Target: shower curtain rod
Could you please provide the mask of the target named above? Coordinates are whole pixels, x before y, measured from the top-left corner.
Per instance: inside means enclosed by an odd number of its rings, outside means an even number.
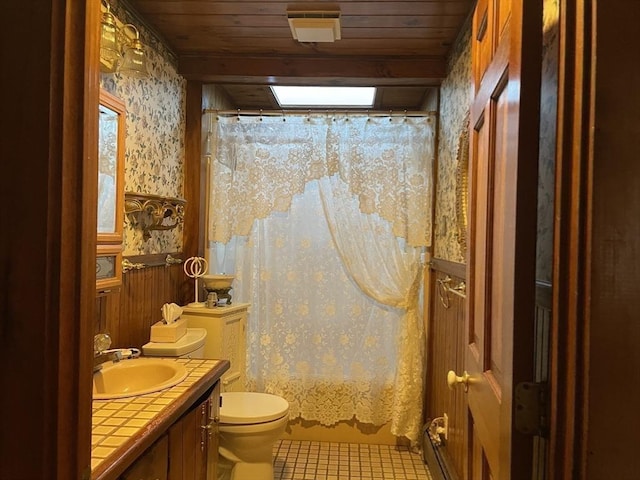
[[[208,109],[204,109],[202,113],[214,113],[220,116],[282,116],[290,114],[312,115],[331,114],[351,114],[372,116],[383,117],[387,116],[400,117],[422,117],[437,113],[433,111],[424,111],[390,110],[386,111],[378,110],[344,110],[322,109],[313,109],[303,110],[299,109],[267,110],[248,110],[240,109],[234,110],[230,109],[226,110]]]

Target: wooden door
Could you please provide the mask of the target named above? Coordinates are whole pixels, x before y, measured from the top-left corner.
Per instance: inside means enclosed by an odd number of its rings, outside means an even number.
[[[535,296],[535,255],[537,167],[542,9],[542,1],[480,0],[475,10],[473,28],[473,79],[475,90],[471,109],[470,156],[471,197],[468,272],[469,279],[465,364],[469,377],[464,387],[468,393],[468,461],[466,477],[473,480],[493,479],[518,480],[531,477],[532,438],[518,433],[514,427],[514,390],[517,383],[533,380],[533,335]]]

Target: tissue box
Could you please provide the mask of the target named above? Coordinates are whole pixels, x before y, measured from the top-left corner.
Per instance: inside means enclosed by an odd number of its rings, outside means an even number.
[[[150,342],[169,343],[177,342],[180,338],[186,334],[187,326],[187,319],[179,319],[174,322],[169,324],[164,324],[161,320],[151,326]]]

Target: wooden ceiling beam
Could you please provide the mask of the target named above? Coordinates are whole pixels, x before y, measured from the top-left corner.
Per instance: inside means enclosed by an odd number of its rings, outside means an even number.
[[[381,57],[377,58],[347,57],[236,56],[212,55],[183,55],[179,57],[178,72],[186,78],[213,83],[263,84],[268,85],[288,83],[326,85],[343,85],[428,86],[439,85],[441,80],[446,77],[446,59],[442,57]]]

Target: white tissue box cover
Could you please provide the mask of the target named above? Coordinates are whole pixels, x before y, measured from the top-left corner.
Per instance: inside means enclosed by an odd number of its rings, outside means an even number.
[[[174,322],[169,324],[164,324],[164,322],[160,321],[152,325],[150,339],[151,342],[168,343],[176,342],[186,334],[187,328],[187,319],[179,319]]]

